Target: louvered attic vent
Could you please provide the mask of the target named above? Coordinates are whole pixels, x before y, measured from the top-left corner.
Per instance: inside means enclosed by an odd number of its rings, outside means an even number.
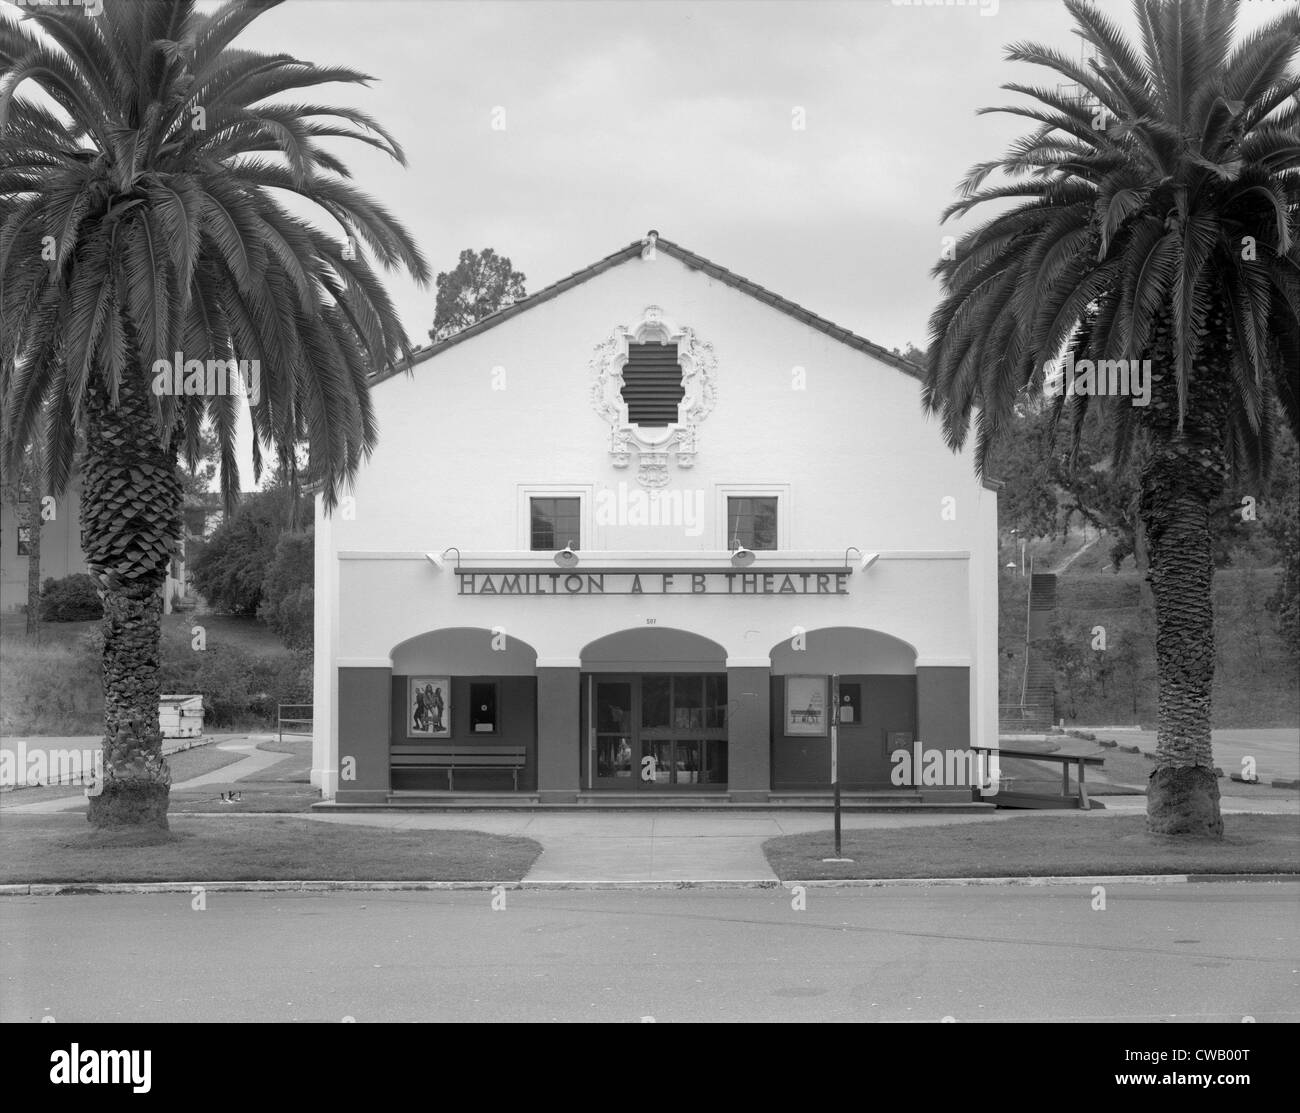
[[[678,346],[674,344],[644,343],[630,343],[628,360],[623,369],[623,381],[622,397],[628,408],[628,419],[631,424],[650,426],[663,426],[678,422],[678,407],[684,395],[681,366],[678,362]]]

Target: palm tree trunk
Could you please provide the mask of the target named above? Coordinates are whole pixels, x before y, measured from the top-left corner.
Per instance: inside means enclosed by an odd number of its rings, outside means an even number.
[[[1215,659],[1211,506],[1224,490],[1226,463],[1224,440],[1230,387],[1225,316],[1213,313],[1190,379],[1184,426],[1180,432],[1168,327],[1162,324],[1154,348],[1151,403],[1141,417],[1147,440],[1141,478],[1140,514],[1148,555],[1148,580],[1154,596],[1158,687],[1158,728],[1155,764],[1148,786],[1147,829],[1152,834],[1222,837],[1220,794],[1211,745],[1211,704]]]
[[[41,529],[43,522],[41,505],[43,493],[41,485],[34,477],[27,523],[29,536],[28,551],[28,582],[25,632],[28,637],[39,640],[40,620]],[[39,473],[39,468],[33,468],[34,472]]]
[[[125,376],[114,408],[100,383],[87,390],[87,434],[82,501],[82,543],[91,573],[99,581],[103,603],[103,681],[105,701],[105,727],[102,793],[89,799],[88,820],[96,826],[148,825],[165,829],[171,773],[161,751],[159,654],[162,606],[161,590],[180,525],[181,491],[174,456],[160,444],[144,377]]]

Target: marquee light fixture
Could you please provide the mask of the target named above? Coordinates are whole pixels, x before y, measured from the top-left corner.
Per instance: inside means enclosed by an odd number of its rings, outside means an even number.
[[[564,568],[570,568],[576,566],[579,562],[579,557],[572,547],[572,541],[570,540],[564,549],[556,553],[554,559],[556,564]]]
[[[733,539],[733,548],[731,554],[731,562],[733,566],[740,567],[746,567],[753,563],[755,556],[753,552],[743,546],[738,536]]]
[[[856,552],[860,560],[860,570],[864,572],[870,568],[879,558],[880,553],[874,552],[865,554],[856,546],[850,546],[846,548],[844,560],[846,571],[849,567],[849,552]]]
[[[457,555],[457,565],[459,565],[461,558],[460,550],[456,546],[451,546],[438,553],[426,552],[425,555],[436,570],[440,571],[444,570],[447,554],[454,551]]]

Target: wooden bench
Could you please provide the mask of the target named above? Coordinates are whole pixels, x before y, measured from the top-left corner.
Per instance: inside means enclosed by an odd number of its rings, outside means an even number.
[[[1042,797],[1031,794],[999,791],[998,795],[986,798],[1001,800],[1011,805],[1020,804],[1051,807],[1056,800],[1062,801],[1056,806],[1069,806],[1071,802],[1069,767],[1074,764],[1077,770],[1077,790],[1075,796],[1078,806],[1083,810],[1091,810],[1086,787],[1086,766],[1103,766],[1104,756],[1064,754],[1058,752],[1046,753],[1002,747],[990,747],[974,746],[972,750],[1007,758],[1016,758],[1039,762],[1056,762],[1061,764],[1062,780],[1062,789],[1060,798]],[[981,790],[979,797],[985,798]]]
[[[461,743],[446,742],[442,743],[423,743],[393,747],[390,754],[391,765],[396,770],[445,770],[448,778],[448,791],[454,791],[454,774],[455,770],[470,771],[489,771],[508,770],[513,774],[514,790],[518,792],[518,772],[525,767],[526,751],[525,746],[499,745],[472,745]]]

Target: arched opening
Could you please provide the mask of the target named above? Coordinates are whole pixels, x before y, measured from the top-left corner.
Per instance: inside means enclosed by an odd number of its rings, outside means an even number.
[[[726,651],[720,644],[698,634],[674,628],[647,626],[615,632],[592,641],[581,652],[582,667],[587,670],[600,669],[608,671],[673,671],[683,669],[719,668],[725,671]]]
[[[901,675],[914,674],[917,650],[907,642],[877,630],[851,627],[830,627],[795,634],[771,647],[770,654],[773,673],[796,671],[809,672]]]
[[[727,789],[729,707],[725,648],[718,643],[686,630],[654,627],[620,631],[590,642],[582,651],[582,750],[579,773],[587,789],[647,793],[679,793],[723,792]]]
[[[413,671],[448,671],[500,675],[532,675],[536,664],[536,650],[530,645],[499,630],[460,627],[428,631],[395,645],[390,654],[394,673],[409,673]]]
[[[795,633],[771,648],[772,785],[778,791],[826,790],[831,786],[831,728],[835,727],[839,783],[844,789],[890,789],[891,753],[911,747],[917,728],[916,649],[905,641],[880,631],[853,627],[830,627]]]
[[[391,782],[392,793],[528,791],[535,786],[537,763],[537,709],[536,652],[532,646],[498,629],[449,628],[427,632],[399,643],[392,651]]]

